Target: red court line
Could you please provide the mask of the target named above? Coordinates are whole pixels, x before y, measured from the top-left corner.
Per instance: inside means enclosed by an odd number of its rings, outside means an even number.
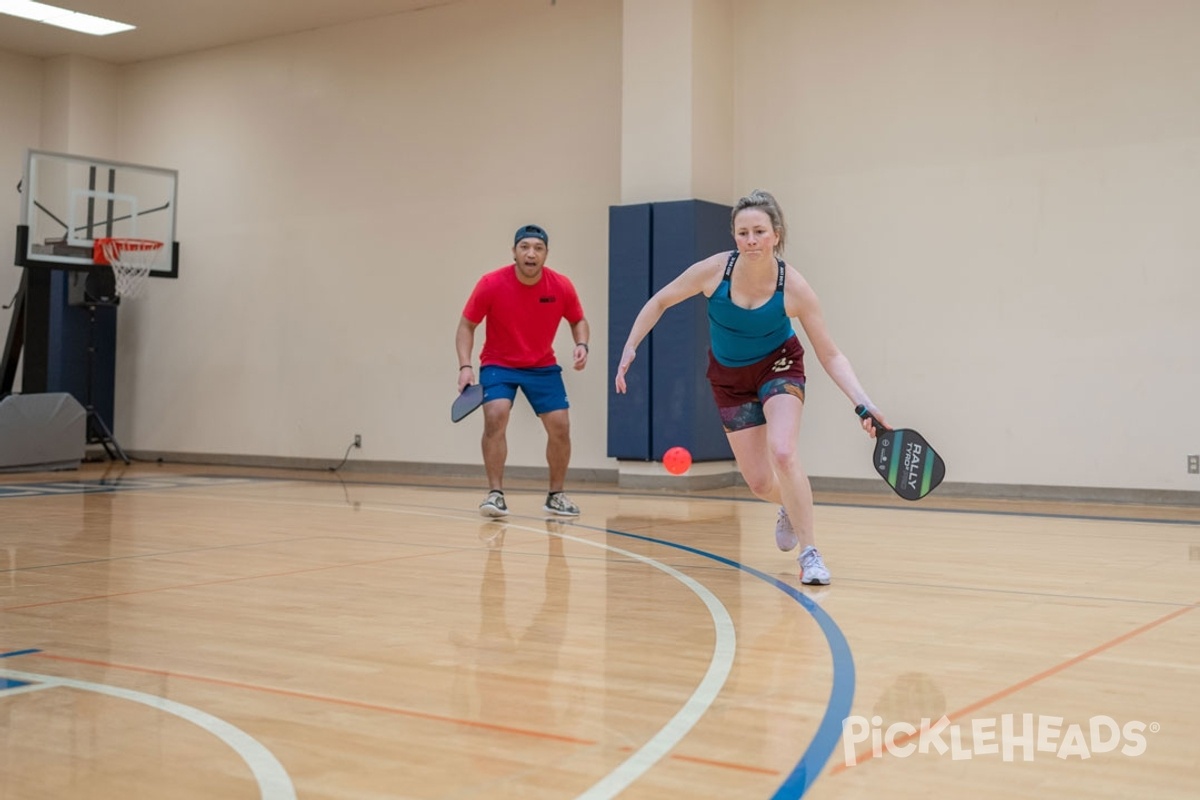
[[[289,576],[352,567],[374,565],[389,562],[444,554],[450,550],[444,550],[390,557],[385,558],[298,569],[289,571],[252,575],[186,584],[181,584],[122,592],[31,603],[0,608],[0,611],[11,611],[88,601],[140,595],[144,594],[233,583],[237,582]]]
[[[771,769],[738,764],[712,759],[675,754],[671,754],[670,758],[676,760],[719,768],[766,775],[777,776],[782,774],[780,770]],[[623,750],[632,751],[632,748],[623,748]]]
[[[55,655],[37,651],[23,656],[62,662],[189,680],[202,683],[265,693],[397,715],[412,718],[544,740],[595,747],[599,742],[594,740],[428,713],[354,700],[223,679],[88,659]],[[778,776],[780,771],[770,769],[672,753],[670,759],[739,771]],[[631,747],[623,747],[622,751],[631,751]]]
[[[324,702],[429,720],[549,740],[586,745],[597,745],[597,741],[449,717],[296,691],[174,672],[40,653],[35,653],[33,657],[180,678],[201,682]],[[247,576],[80,597],[3,607],[0,611],[11,611],[177,590],[296,575],[349,567],[371,565],[444,554],[447,550],[429,552]],[[772,775],[782,774],[776,770],[672,753],[671,759],[740,771]]]
[[[1198,604],[1178,609],[1160,618],[1119,636],[1094,648],[984,698],[947,715],[950,722],[955,722],[969,714],[1056,674],[1066,669],[1161,625],[1195,609]],[[856,765],[864,763],[875,757],[872,748],[856,755]],[[895,738],[895,745],[902,745],[919,736],[919,732]],[[830,774],[838,774],[850,768],[844,761],[831,768]]]
[[[29,657],[177,678],[203,683],[271,694],[379,712],[527,737],[583,745],[596,745],[597,741],[508,726],[469,720],[354,700],[210,677],[94,660],[54,655],[45,653],[32,653]]]

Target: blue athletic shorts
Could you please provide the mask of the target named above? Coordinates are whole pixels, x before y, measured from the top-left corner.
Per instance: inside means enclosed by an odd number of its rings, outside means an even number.
[[[486,364],[480,368],[479,378],[484,394],[483,403],[498,399],[515,400],[517,389],[521,389],[537,415],[569,408],[568,400],[562,376],[562,368],[558,365],[534,368],[518,369]]]

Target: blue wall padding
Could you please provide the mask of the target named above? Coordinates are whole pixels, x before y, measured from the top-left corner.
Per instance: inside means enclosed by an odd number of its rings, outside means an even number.
[[[705,373],[708,365],[709,336],[706,298],[698,295],[670,309],[655,328],[650,345],[655,370],[651,379],[653,403],[650,446],[653,460],[659,460],[668,448],[679,445],[688,448],[695,461],[732,459],[732,453],[724,433]],[[698,200],[654,203],[652,283],[654,292],[667,284],[694,263],[717,252],[733,248],[729,222],[730,208]]]
[[[56,350],[51,353],[47,390],[51,392],[68,392],[87,408],[90,382],[90,402],[98,415],[115,435],[114,412],[117,307],[112,305],[97,305],[95,331],[91,330],[90,312],[86,306],[72,304],[69,297],[69,273],[55,269],[52,279],[52,295],[55,308],[54,320],[57,324],[53,334]],[[90,344],[94,344],[94,353],[90,366],[88,352]]]
[[[610,207],[609,238],[609,299],[608,360],[606,378],[608,397],[607,453],[610,458],[651,461],[650,441],[651,409],[651,373],[652,353],[643,343],[627,375],[628,393],[621,395],[616,394],[613,382],[624,344],[635,317],[651,294],[651,236],[652,208],[649,204]]]
[[[21,392],[26,394],[65,392],[72,394],[81,405],[88,406],[90,381],[90,404],[109,429],[113,431],[115,381],[116,333],[117,307],[110,305],[97,305],[95,329],[93,333],[90,313],[85,306],[71,304],[70,271],[63,269],[28,268],[30,277],[26,299],[26,328]],[[93,344],[95,351],[89,366],[88,350]]]
[[[629,394],[620,397],[610,388],[609,417],[609,457],[658,461],[670,446],[686,446],[695,461],[729,460],[732,456],[705,375],[708,362],[709,338],[705,297],[697,296],[668,310],[640,349],[628,376]],[[698,260],[733,247],[729,224],[730,207],[697,200],[689,200],[610,208],[610,375],[614,373],[633,318],[648,298]],[[619,281],[624,289],[618,294],[612,286]],[[641,294],[634,297],[633,286],[641,286]]]

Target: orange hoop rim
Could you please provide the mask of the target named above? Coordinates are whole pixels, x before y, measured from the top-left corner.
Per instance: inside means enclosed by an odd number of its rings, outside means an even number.
[[[93,259],[97,263],[111,266],[112,259],[109,255],[109,247],[115,255],[127,252],[143,253],[154,252],[162,249],[165,244],[161,241],[137,238],[119,237],[102,237],[94,240]]]
[[[106,237],[94,240],[102,245],[105,243],[110,243],[122,249],[141,250],[156,250],[163,247],[163,242],[155,240],[119,237]]]

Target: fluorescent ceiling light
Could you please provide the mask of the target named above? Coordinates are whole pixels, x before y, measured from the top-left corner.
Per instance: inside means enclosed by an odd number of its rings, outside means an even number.
[[[0,13],[6,14],[98,36],[102,36],[134,29],[135,26],[69,10],[31,0],[0,0]]]

